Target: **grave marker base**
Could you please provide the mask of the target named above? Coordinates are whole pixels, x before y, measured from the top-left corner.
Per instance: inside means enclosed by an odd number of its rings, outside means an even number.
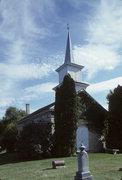
[[[93,180],[93,177],[90,172],[78,172],[80,171],[76,172],[75,180]]]

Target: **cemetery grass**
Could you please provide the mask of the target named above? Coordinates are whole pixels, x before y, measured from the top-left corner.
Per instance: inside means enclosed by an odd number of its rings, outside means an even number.
[[[40,160],[31,161],[19,162],[17,161],[16,154],[0,154],[0,179],[3,180],[74,180],[74,177],[77,170],[77,157],[60,158]],[[90,168],[90,170],[93,176],[94,176],[94,180],[121,180],[122,176],[122,171],[118,171],[119,168],[122,168],[122,154],[113,155],[111,154],[89,154]],[[65,168],[54,169],[50,168],[52,167],[51,162],[54,160],[61,160],[61,159],[65,160],[66,166]]]

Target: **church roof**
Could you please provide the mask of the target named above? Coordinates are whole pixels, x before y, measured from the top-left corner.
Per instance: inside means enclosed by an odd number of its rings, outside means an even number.
[[[74,83],[78,85],[79,84],[84,86],[85,87],[89,86],[89,84],[81,82],[76,82]],[[58,86],[59,87],[63,84],[61,83],[59,84],[52,89],[55,90],[56,90]]]
[[[40,113],[45,111],[48,110],[53,111],[52,107],[53,108],[55,104],[56,103],[52,103],[39,109],[28,115],[24,117],[18,121],[18,124],[20,124],[25,121],[28,120],[29,120],[29,118],[33,117],[38,114],[40,114]]]

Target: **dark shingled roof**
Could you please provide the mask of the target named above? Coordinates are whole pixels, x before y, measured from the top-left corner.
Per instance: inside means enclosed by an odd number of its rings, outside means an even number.
[[[31,117],[40,113],[41,112],[43,112],[45,110],[50,108],[50,107],[54,106],[55,103],[52,103],[48,105],[41,108],[26,116],[18,121],[18,123],[22,123],[20,122],[23,121],[29,118],[30,117]]]

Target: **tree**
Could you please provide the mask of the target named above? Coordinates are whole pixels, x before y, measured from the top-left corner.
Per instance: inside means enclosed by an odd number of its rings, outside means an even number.
[[[76,94],[75,85],[74,81],[69,74],[64,77],[63,83],[60,88],[57,88],[56,93],[55,112],[55,145],[56,155],[59,156],[70,156],[74,154],[75,150],[76,133],[78,117],[77,106]]]
[[[12,107],[12,106],[8,108],[7,109],[5,113],[5,117],[4,115],[3,120],[10,122],[13,121],[11,122],[16,122],[26,115],[25,111],[24,111],[20,109],[15,108],[17,107]]]
[[[50,123],[43,123],[39,124],[35,123],[30,123],[25,126],[20,134],[19,134],[17,142],[17,150],[21,159],[37,159],[43,157],[41,156],[46,156],[50,154],[52,149],[52,124]]]
[[[25,117],[25,111],[21,110],[22,109],[18,109],[15,107],[9,107],[6,111],[4,116],[1,122],[1,126],[3,127],[2,132],[0,134],[0,143],[2,147],[2,149],[6,149],[8,151],[6,152],[11,152],[15,150],[15,146],[18,132],[17,129],[17,121],[23,117],[24,115]]]
[[[112,91],[111,90],[107,97],[109,105],[109,113],[106,119],[105,124],[105,136],[106,144],[107,148],[117,148],[122,150],[122,86],[118,85],[119,86]]]

